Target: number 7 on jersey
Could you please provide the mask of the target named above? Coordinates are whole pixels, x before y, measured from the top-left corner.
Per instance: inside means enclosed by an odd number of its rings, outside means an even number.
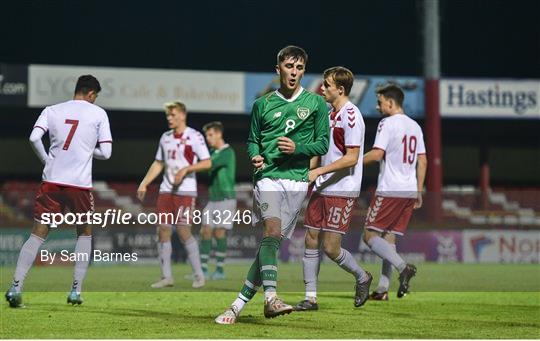
[[[73,137],[78,126],[79,122],[79,120],[66,119],[64,123],[72,125],[69,132],[65,142],[63,146],[63,150],[68,150],[71,143]]]

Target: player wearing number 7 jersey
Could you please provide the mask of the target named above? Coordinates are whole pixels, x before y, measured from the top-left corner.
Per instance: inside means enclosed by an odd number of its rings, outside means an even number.
[[[416,273],[416,266],[407,263],[397,254],[395,245],[396,235],[400,236],[404,235],[413,210],[422,207],[422,193],[427,166],[426,151],[421,128],[416,122],[404,114],[403,107],[404,94],[401,88],[394,84],[390,84],[376,90],[378,109],[384,117],[379,123],[373,149],[364,155],[363,161],[364,165],[377,161],[381,162],[376,193],[372,201],[366,218],[364,240],[374,253],[383,259],[382,269],[378,287],[371,295],[371,299],[382,300],[387,300],[392,266],[399,271],[399,288],[396,296],[400,298],[407,294],[410,280]]]
[[[78,78],[73,100],[47,107],[43,110],[36,123],[30,137],[33,149],[44,165],[42,181],[36,197],[34,215],[35,223],[29,238],[22,247],[19,255],[12,285],[5,296],[11,307],[21,307],[23,282],[42,244],[48,235],[50,227],[46,224],[48,215],[55,213],[64,213],[67,208],[73,213],[82,213],[93,212],[94,206],[91,190],[92,184],[92,158],[109,159],[112,151],[112,140],[107,113],[94,103],[101,89],[98,79],[90,75],[85,75]],[[80,295],[84,278],[88,268],[91,250],[91,227],[87,224],[77,226],[77,240],[74,251],[78,256],[75,265],[72,288],[67,300],[70,304],[82,304],[82,299]],[[49,132],[50,147],[47,153],[41,140],[45,132]]]
[[[278,53],[276,71],[280,77],[280,88],[256,100],[252,108],[250,133],[248,139],[248,153],[254,168],[254,181],[253,224],[263,226],[263,238],[254,261],[249,270],[243,287],[231,307],[215,319],[216,323],[225,324],[235,323],[236,319],[246,303],[252,299],[262,284],[265,297],[264,314],[267,319],[289,313],[294,309],[277,297],[277,254],[282,238],[288,238],[292,235],[308,186],[308,174],[311,156],[324,155],[328,151],[329,135],[328,109],[322,97],[306,91],[301,87],[300,82],[304,74],[307,61],[307,53],[297,46],[287,46]]]

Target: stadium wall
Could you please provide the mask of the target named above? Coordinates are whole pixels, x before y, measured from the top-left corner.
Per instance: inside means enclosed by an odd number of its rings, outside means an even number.
[[[484,230],[466,229],[457,230],[411,231],[398,241],[398,252],[408,261],[416,263],[426,262],[449,263],[540,263],[540,231],[504,230]],[[104,253],[115,252],[137,254],[140,264],[152,262],[157,262],[156,236],[154,227],[140,227],[136,228],[108,229],[95,230],[92,247]],[[260,235],[249,228],[234,228],[228,238],[228,261],[233,262],[244,261],[253,258],[257,252]],[[11,265],[16,263],[19,250],[29,234],[30,229],[2,229],[2,243],[0,243],[0,265]],[[344,237],[343,246],[354,254],[356,258],[365,263],[377,263],[381,260],[365,245],[361,238],[361,230],[355,229]],[[304,252],[304,229],[298,227],[290,240],[284,240],[279,257],[282,262],[301,262]],[[75,245],[75,229],[61,229],[50,235],[42,248],[52,253],[62,250],[73,252]],[[185,253],[177,238],[173,238],[173,261],[185,261]],[[38,255],[38,264],[49,265],[41,262]]]

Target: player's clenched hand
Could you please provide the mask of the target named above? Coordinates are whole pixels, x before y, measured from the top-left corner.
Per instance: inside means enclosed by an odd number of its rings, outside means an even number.
[[[286,137],[279,137],[278,140],[278,147],[280,151],[286,154],[293,154],[295,150],[295,143],[290,138]]]
[[[260,155],[255,155],[251,160],[253,167],[257,170],[261,170],[264,166],[264,158]]]
[[[182,168],[176,173],[174,183],[175,186],[179,186],[182,182],[184,178],[187,174],[187,168]]]
[[[143,202],[146,194],[147,188],[147,187],[141,184],[138,189],[137,192],[137,198],[142,202]]]
[[[422,195],[423,194],[419,193],[413,207],[414,209],[418,209],[422,207],[423,202]]]
[[[317,169],[313,169],[308,172],[308,175],[309,183],[311,183],[316,180],[316,179],[319,175],[318,171]]]

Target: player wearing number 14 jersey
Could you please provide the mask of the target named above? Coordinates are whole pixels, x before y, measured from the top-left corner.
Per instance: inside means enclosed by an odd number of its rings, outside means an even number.
[[[157,202],[157,213],[163,218],[158,223],[158,250],[161,272],[161,279],[150,286],[154,288],[163,288],[174,284],[171,265],[172,246],[171,242],[172,228],[176,228],[177,233],[187,252],[188,259],[192,267],[193,275],[192,287],[199,288],[205,285],[205,280],[201,265],[198,244],[191,232],[191,224],[197,193],[197,182],[195,173],[207,170],[211,168],[210,156],[202,134],[187,125],[187,108],[182,102],[171,102],[165,104],[165,113],[170,130],[166,131],[161,137],[155,159],[139,186],[137,193],[139,199],[143,201],[149,184],[163,171],[164,175],[159,190],[159,194]]]
[[[382,271],[377,290],[371,295],[371,299],[382,300],[387,300],[392,266],[399,271],[399,288],[396,296],[400,298],[407,294],[410,280],[416,273],[416,266],[407,263],[397,254],[395,245],[396,235],[402,236],[405,232],[413,210],[422,207],[422,193],[427,165],[426,152],[421,128],[416,122],[404,114],[403,108],[404,92],[396,85],[390,84],[377,90],[378,109],[384,117],[380,122],[378,126],[373,149],[364,155],[363,161],[364,165],[377,161],[381,162],[376,193],[369,208],[365,224],[364,240],[374,253],[383,259]]]
[[[109,159],[112,151],[112,139],[107,114],[103,109],[93,104],[102,88],[97,79],[90,75],[85,75],[78,78],[73,100],[46,107],[38,118],[30,137],[33,149],[44,166],[42,182],[36,196],[34,214],[35,223],[30,236],[22,247],[19,255],[12,285],[5,296],[11,307],[22,307],[22,289],[24,280],[35,259],[39,249],[47,237],[51,227],[47,224],[49,214],[64,213],[67,209],[75,214],[85,214],[94,210],[94,204],[91,191],[92,185],[92,158]],[[81,296],[82,284],[89,264],[91,249],[91,227],[87,224],[77,226],[77,240],[74,251],[77,255],[71,292],[66,300],[72,304],[82,304]],[[46,151],[41,139],[48,131],[51,147]]]

